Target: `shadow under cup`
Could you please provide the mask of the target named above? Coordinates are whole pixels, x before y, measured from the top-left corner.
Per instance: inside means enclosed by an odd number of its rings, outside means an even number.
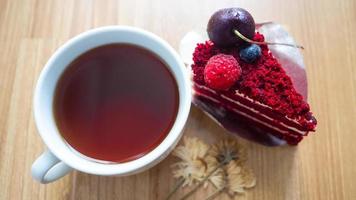
[[[40,76],[36,87],[34,101],[34,111],[36,124],[40,135],[51,153],[61,161],[72,168],[88,173],[102,175],[125,175],[139,172],[152,166],[168,155],[180,139],[184,127],[189,114],[191,99],[191,93],[189,77],[184,65],[175,50],[171,47],[163,40],[151,33],[136,28],[121,26],[113,26],[94,29],[79,35],[69,41],[57,50],[47,63]],[[104,45],[122,43],[138,46],[146,49],[159,57],[166,64],[176,83],[178,92],[178,100],[177,113],[171,127],[163,139],[148,152],[138,158],[120,163],[98,159],[84,155],[76,150],[76,146],[70,145],[64,140],[57,127],[52,108],[56,89],[56,85],[67,68],[77,57],[90,50]]]

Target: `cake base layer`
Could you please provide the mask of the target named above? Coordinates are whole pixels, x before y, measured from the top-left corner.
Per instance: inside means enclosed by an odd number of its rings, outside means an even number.
[[[294,145],[298,144],[302,139],[303,135],[296,132],[281,125],[276,121],[266,121],[262,115],[260,116],[249,112],[240,107],[235,107],[234,105],[222,104],[220,100],[214,99],[217,97],[213,97],[206,95],[203,93],[196,92],[194,95],[193,102],[195,105],[207,113],[223,127],[229,131],[235,133],[240,136],[247,139],[252,140],[261,144],[271,146],[275,146],[287,144]]]

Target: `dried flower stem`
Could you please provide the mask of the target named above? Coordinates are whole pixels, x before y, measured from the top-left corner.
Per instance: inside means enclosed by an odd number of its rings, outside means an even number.
[[[191,195],[204,184],[205,181],[208,180],[211,175],[216,172],[217,168],[218,169],[226,163],[222,162],[214,168],[203,180],[198,183],[196,187],[183,196],[180,200],[184,200],[188,198]]]
[[[224,165],[228,164],[233,158],[229,156],[227,157],[225,157],[225,159],[219,163],[220,164],[216,166],[203,180],[198,183],[196,187],[183,196],[180,200],[184,200],[186,199],[200,188],[204,183],[206,181],[210,178],[210,176],[214,174],[218,169]]]
[[[225,184],[221,188],[217,190],[212,194],[207,197],[206,200],[211,200],[215,198],[225,190],[227,185],[227,180],[228,182],[227,178],[227,174],[226,170],[223,170],[224,176],[224,180]],[[232,158],[231,156],[231,160],[233,160]]]
[[[165,199],[165,200],[169,200],[175,193],[184,183],[184,178],[181,177],[175,185],[174,188],[173,188]]]
[[[226,188],[227,187],[223,187],[217,190],[206,198],[206,200],[213,200],[214,199],[223,192]]]
[[[246,37],[237,30],[235,28],[233,31],[235,35],[242,39],[243,40],[249,43],[257,44],[262,45],[281,45],[288,46],[296,48],[304,49],[304,47],[300,45],[284,43],[270,42],[262,42],[254,41]]]

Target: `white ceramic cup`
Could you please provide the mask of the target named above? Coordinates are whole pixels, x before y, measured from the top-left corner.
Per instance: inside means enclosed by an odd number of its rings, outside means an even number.
[[[191,91],[189,77],[184,65],[177,53],[167,42],[152,33],[136,28],[124,26],[108,26],[87,31],[73,38],[67,42],[56,51],[49,60],[42,71],[39,78],[35,89],[34,100],[34,112],[35,120],[39,133],[48,149],[32,164],[32,176],[41,183],[48,183],[58,179],[74,169],[91,174],[100,175],[117,175],[115,176],[134,174],[149,168],[156,164],[168,155],[178,142],[181,136],[190,111],[191,99]],[[135,160],[122,163],[108,163],[96,162],[93,160],[74,152],[72,148],[63,140],[55,123],[53,113],[53,101],[56,84],[62,73],[71,62],[80,55],[89,50],[99,46],[113,43],[127,43],[137,45],[145,48],[153,52],[166,62],[169,69],[174,76],[177,83],[179,92],[179,107],[175,122],[165,139],[154,149],[145,155]]]

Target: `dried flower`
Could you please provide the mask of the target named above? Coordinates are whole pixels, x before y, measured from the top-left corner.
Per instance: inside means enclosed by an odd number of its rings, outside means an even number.
[[[232,196],[236,194],[244,193],[246,188],[250,188],[254,186],[256,182],[255,177],[250,169],[245,166],[247,156],[245,148],[239,144],[236,140],[231,138],[223,140],[216,144],[210,147],[206,144],[197,138],[191,138],[185,137],[183,140],[183,145],[179,146],[174,150],[173,154],[182,160],[172,165],[174,169],[173,173],[174,177],[179,178],[180,180],[174,189],[169,194],[166,199],[169,199],[181,186],[190,185],[196,182],[197,183],[195,187],[181,198],[182,200],[187,198],[192,194],[200,187],[208,184],[208,179],[218,190],[207,199],[215,198],[220,192],[225,191]]]
[[[200,181],[204,179],[208,171],[208,166],[205,158],[209,149],[209,146],[197,138],[193,137],[194,138],[183,137],[183,145],[179,146],[174,150],[173,155],[181,159],[182,160],[172,165],[173,169],[174,167],[173,176],[176,178],[183,178],[184,180],[183,186],[192,184],[196,181]]]
[[[234,160],[237,164],[241,165],[244,164],[247,159],[247,154],[245,148],[236,141],[238,140],[234,139],[230,138],[231,139],[226,139],[221,141],[217,144],[212,146],[212,147],[207,160],[210,162],[217,162],[219,163],[224,162],[224,164],[228,164],[231,160]]]
[[[218,189],[215,193],[207,199],[212,199],[221,192],[226,191],[231,197],[235,194],[241,194],[245,192],[244,188],[250,188],[256,185],[256,181],[255,177],[250,169],[245,166],[245,163],[247,159],[247,154],[245,148],[241,145],[234,139],[227,139],[221,141],[217,144],[212,147],[207,158],[208,165],[216,165],[216,163],[222,164],[220,169],[216,171],[214,178],[209,179],[212,184]]]
[[[241,194],[245,193],[245,188],[250,188],[256,185],[256,181],[255,177],[251,170],[247,168],[244,166],[239,166],[235,161],[231,161],[225,168],[226,168],[226,174],[227,176],[225,186],[226,190],[230,195],[234,195],[236,193]]]

